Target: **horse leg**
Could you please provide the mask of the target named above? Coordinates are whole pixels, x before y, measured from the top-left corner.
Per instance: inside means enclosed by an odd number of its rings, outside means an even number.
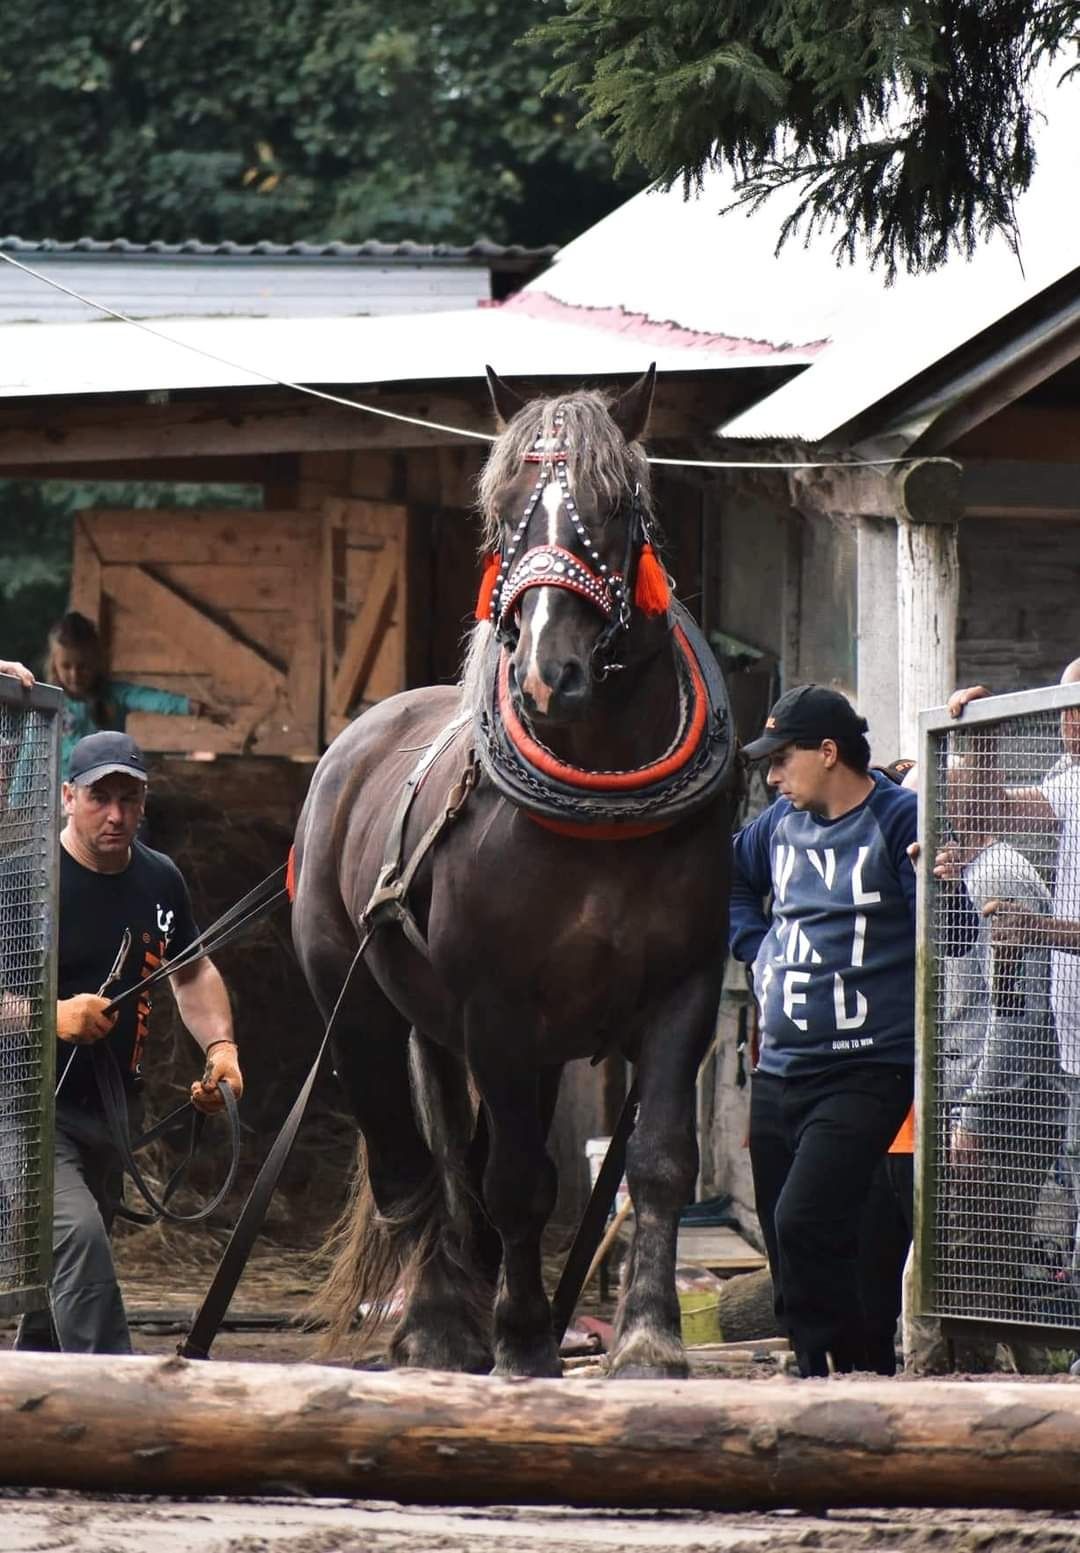
[[[403,1296],[408,1311],[415,1287],[439,1243],[445,1212],[441,1183],[415,1110],[409,1062],[409,1026],[362,962],[355,967],[331,1042],[335,1069],[361,1132],[365,1165],[335,1235],[337,1255],[329,1277],[313,1304],[313,1312],[329,1322],[331,1344],[346,1335],[361,1303],[377,1312],[368,1333],[377,1331],[395,1296]],[[463,1370],[485,1369],[490,1361],[489,1347],[463,1317],[460,1302],[427,1300],[413,1310],[410,1322],[400,1319],[389,1341],[394,1364]],[[303,967],[317,1002],[327,1018],[340,990],[352,954],[335,952],[331,935],[324,933],[313,951],[306,950],[311,938],[298,941]]]
[[[608,1364],[609,1375],[636,1378],[680,1378],[688,1375],[674,1275],[679,1214],[692,1195],[699,1159],[696,1131],[695,1083],[698,1067],[712,1033],[720,994],[720,978],[709,974],[685,983],[656,1009],[643,1040],[637,1075],[640,1097],[637,1121],[627,1149],[627,1180],[634,1207],[634,1230],[616,1314],[613,1348]]]
[[[545,1142],[562,1070],[520,1065],[530,1043],[516,1039],[508,1053],[505,1032],[520,1021],[508,1013],[496,1020],[479,1021],[470,1009],[467,1026],[469,1064],[487,1114],[489,1145],[483,1180],[484,1204],[501,1240],[502,1270],[494,1308],[494,1374],[540,1377],[560,1376],[561,1366],[551,1324],[551,1312],[542,1277],[541,1236],[556,1201],[557,1174]]]
[[[485,1239],[494,1235],[470,1175],[469,1156],[474,1130],[474,1109],[462,1057],[413,1030],[410,1049],[414,1104],[439,1174],[442,1212],[436,1238],[417,1270],[394,1339],[395,1359],[401,1363],[488,1373],[492,1363],[491,1338],[492,1304],[497,1270],[484,1255]]]

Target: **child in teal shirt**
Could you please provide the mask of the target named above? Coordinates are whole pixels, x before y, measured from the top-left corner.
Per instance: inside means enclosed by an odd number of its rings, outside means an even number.
[[[210,710],[187,696],[107,678],[104,669],[101,642],[95,625],[80,612],[70,611],[49,632],[45,679],[63,689],[60,762],[61,774],[66,773],[68,758],[74,745],[85,735],[106,729],[123,731],[129,711],[140,711],[160,714],[206,716]]]

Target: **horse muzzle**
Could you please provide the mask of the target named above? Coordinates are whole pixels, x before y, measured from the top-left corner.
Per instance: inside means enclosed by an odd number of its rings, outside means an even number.
[[[592,700],[593,685],[586,661],[575,656],[559,660],[547,658],[520,665],[516,653],[509,664],[509,686],[516,708],[532,721],[543,721],[554,726],[582,720],[588,713]]]

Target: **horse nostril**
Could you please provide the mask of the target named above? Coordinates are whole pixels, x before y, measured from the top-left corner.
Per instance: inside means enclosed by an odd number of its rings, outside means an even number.
[[[554,689],[556,695],[566,701],[578,700],[588,692],[588,682],[584,667],[579,660],[569,659],[563,665]]]

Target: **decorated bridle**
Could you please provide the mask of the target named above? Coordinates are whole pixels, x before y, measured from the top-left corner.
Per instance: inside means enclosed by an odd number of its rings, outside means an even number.
[[[618,641],[631,625],[631,603],[648,616],[666,613],[671,599],[667,579],[656,555],[639,486],[635,483],[622,569],[614,571],[604,562],[574,502],[568,471],[569,452],[563,438],[563,416],[556,411],[553,437],[538,436],[523,461],[541,466],[521,517],[509,540],[486,560],[476,611],[477,620],[490,620],[501,644],[511,649],[517,644],[516,609],[525,593],[535,587],[556,587],[574,593],[602,613],[606,622],[593,647],[594,668],[599,679],[623,667],[614,657]],[[559,544],[538,544],[520,554],[530,523],[553,472],[559,486],[563,504],[588,562]]]

